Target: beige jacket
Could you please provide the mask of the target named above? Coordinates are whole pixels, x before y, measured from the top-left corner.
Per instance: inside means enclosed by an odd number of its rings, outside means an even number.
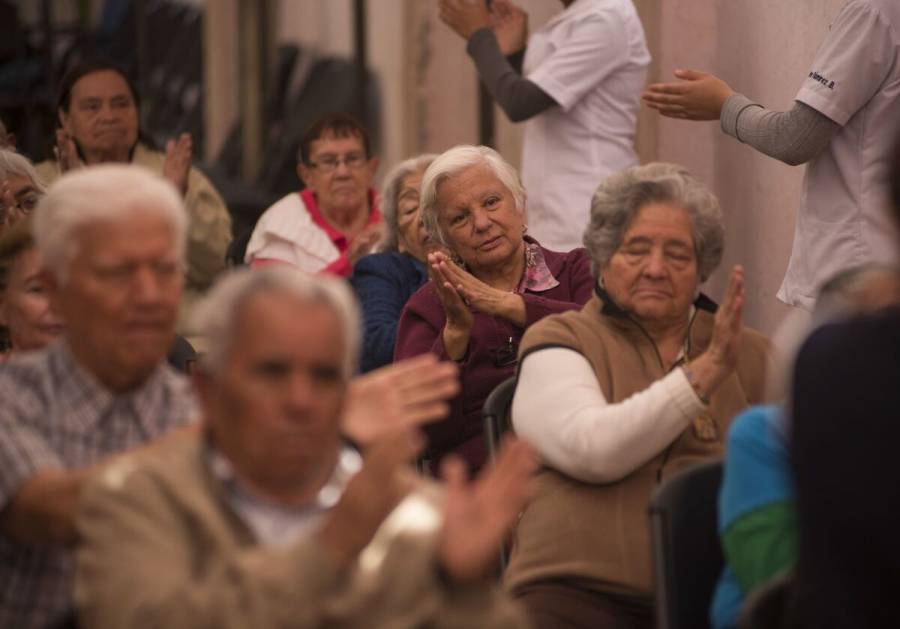
[[[224,201],[206,176],[197,169],[192,167],[189,174],[188,186],[185,203],[190,219],[188,238],[186,282],[179,315],[178,334],[191,338],[195,331],[190,328],[188,318],[191,307],[199,295],[211,285],[214,279],[225,267],[225,254],[231,239],[231,219]],[[162,175],[166,154],[150,149],[139,142],[133,153],[132,163],[143,166]],[[48,186],[61,175],[57,162],[53,160],[48,160],[36,165],[37,173]]]
[[[75,596],[81,626],[90,629],[126,629],[130,627],[206,628],[397,628],[427,627],[436,629],[515,628],[528,626],[522,611],[493,584],[481,583],[466,587],[449,587],[435,571],[434,544],[440,522],[439,495],[433,485],[411,493],[387,518],[350,573],[340,573],[315,537],[304,538],[291,546],[276,548],[259,546],[248,528],[227,504],[223,488],[209,470],[200,435],[183,438],[138,457],[125,458],[105,470],[85,492],[78,527],[83,540],[78,554]]]
[[[760,334],[745,328],[742,351],[735,372],[717,389],[708,406],[667,448],[617,482],[602,484],[581,482],[548,467],[538,473],[536,494],[524,511],[515,531],[514,546],[506,577],[506,585],[513,590],[544,579],[573,579],[594,590],[631,595],[649,595],[651,588],[651,565],[647,508],[653,488],[677,471],[696,462],[722,455],[726,433],[737,412],[763,400],[766,370],[771,367],[770,342]],[[581,310],[547,317],[528,329],[520,349],[520,360],[528,353],[547,347],[566,347],[581,353],[591,364],[605,399],[610,403],[622,402],[665,376],[656,347],[635,322],[608,307],[604,313],[602,301],[595,295]],[[700,307],[688,333],[687,356],[691,361],[701,354],[711,342],[714,314]]]

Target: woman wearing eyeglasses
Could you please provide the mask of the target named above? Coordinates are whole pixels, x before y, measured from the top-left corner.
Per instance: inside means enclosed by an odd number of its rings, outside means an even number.
[[[489,147],[457,146],[438,157],[424,173],[420,198],[423,221],[433,243],[445,246],[451,255],[439,252],[427,255],[431,281],[409,299],[398,326],[395,360],[429,352],[460,364],[461,392],[452,402],[448,419],[425,427],[429,440],[428,456],[436,466],[444,455],[452,452],[463,457],[474,472],[485,463],[486,449],[481,418],[482,405],[493,388],[514,373],[519,341],[528,326],[547,315],[577,309],[591,297],[593,284],[587,252],[580,248],[564,254],[548,250],[525,234],[524,216],[526,195],[516,170]]]
[[[7,228],[30,213],[36,206],[39,199],[45,190],[45,186],[29,160],[23,156],[10,149],[0,149],[0,235]]]
[[[289,264],[309,273],[321,273],[349,277],[356,261],[373,250],[382,237],[382,221],[372,183],[378,164],[377,158],[371,156],[368,136],[363,126],[351,116],[344,114],[328,114],[315,123],[306,133],[301,141],[297,172],[306,187],[302,191],[289,194],[265,211],[257,223],[247,246],[245,261],[255,268],[274,263]]]

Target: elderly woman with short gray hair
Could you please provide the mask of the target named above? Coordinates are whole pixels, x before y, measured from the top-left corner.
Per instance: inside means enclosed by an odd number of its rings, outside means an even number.
[[[365,373],[392,362],[398,323],[403,308],[408,300],[429,279],[425,264],[429,239],[421,219],[419,190],[424,172],[438,155],[424,154],[400,162],[386,176],[383,188],[381,210],[386,233],[379,252],[364,256],[355,263],[350,281],[359,300],[363,316],[364,335],[359,370]]]
[[[11,149],[0,148],[0,234],[9,226],[31,213],[46,190],[46,186],[39,176],[32,163],[25,157]]]
[[[577,309],[590,298],[592,287],[588,256],[584,248],[563,254],[545,249],[527,235],[524,219],[526,195],[516,171],[495,151],[485,146],[457,146],[438,157],[426,171],[420,188],[424,224],[432,240],[445,249],[428,255],[430,281],[409,300],[400,321],[394,358],[400,359],[428,352],[460,364],[462,391],[453,401],[448,419],[426,427],[429,440],[428,457],[436,463],[451,451],[463,457],[473,471],[481,467],[487,457],[481,418],[482,405],[494,387],[515,372],[518,345],[526,328],[547,315]]]
[[[742,268],[734,267],[721,308],[698,291],[719,264],[723,250],[723,222],[717,199],[703,184],[678,165],[654,163],[617,173],[601,183],[592,200],[591,220],[583,239],[592,257],[598,292],[581,310],[548,317],[527,331],[521,350],[519,381],[511,412],[515,432],[535,445],[545,465],[539,475],[538,492],[521,516],[506,581],[532,612],[539,629],[562,627],[652,627],[651,568],[646,512],[652,489],[678,469],[722,453],[724,436],[733,417],[744,407],[762,401],[770,346],[764,337],[742,326],[744,293]]]

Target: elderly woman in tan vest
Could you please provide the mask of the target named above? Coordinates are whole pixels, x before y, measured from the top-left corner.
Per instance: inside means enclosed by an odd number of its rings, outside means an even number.
[[[518,434],[535,445],[545,463],[535,496],[520,518],[506,581],[530,609],[539,627],[629,628],[652,627],[650,554],[646,510],[652,489],[681,467],[721,454],[728,425],[738,411],[762,400],[770,344],[763,336],[742,326],[743,269],[734,267],[722,305],[718,307],[698,289],[721,263],[724,229],[717,198],[680,166],[656,163],[624,170],[601,183],[592,200],[591,219],[583,240],[592,258],[597,285],[595,296],[581,309],[547,317],[528,330],[521,346],[519,384],[513,406],[513,424]]]

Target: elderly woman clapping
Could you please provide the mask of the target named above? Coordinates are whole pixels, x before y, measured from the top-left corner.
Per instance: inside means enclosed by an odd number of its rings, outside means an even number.
[[[447,250],[427,256],[432,279],[409,300],[400,320],[395,355],[398,359],[429,352],[460,364],[462,391],[453,401],[449,419],[428,427],[429,455],[435,461],[451,451],[462,455],[473,470],[479,468],[487,458],[480,415],[484,400],[495,386],[514,372],[519,342],[526,328],[546,315],[576,309],[590,297],[592,290],[588,256],[582,248],[565,254],[546,250],[525,234],[524,214],[526,194],[514,169],[489,147],[457,146],[438,157],[426,171],[421,186],[423,221],[432,239]]]
[[[522,343],[520,377],[513,405],[513,424],[517,433],[534,444],[544,460],[536,495],[519,520],[515,547],[506,577],[509,585],[533,611],[539,627],[557,626],[547,619],[563,609],[571,627],[604,627],[609,618],[619,619],[622,627],[652,627],[650,556],[646,511],[652,489],[679,468],[722,453],[724,436],[733,417],[744,408],[762,400],[769,355],[769,341],[741,325],[744,297],[743,270],[735,266],[722,305],[718,308],[698,290],[722,258],[724,229],[717,199],[683,168],[669,164],[649,164],[615,174],[601,184],[592,200],[591,221],[584,238],[597,276],[598,294],[580,311],[549,317],[530,329]]]
[[[399,317],[407,301],[429,279],[426,267],[426,249],[429,239],[421,219],[419,189],[425,170],[437,156],[433,154],[424,154],[399,163],[386,176],[383,188],[381,209],[386,232],[381,252],[362,257],[356,263],[350,280],[359,300],[363,314],[364,336],[359,369],[365,373],[392,361]]]

